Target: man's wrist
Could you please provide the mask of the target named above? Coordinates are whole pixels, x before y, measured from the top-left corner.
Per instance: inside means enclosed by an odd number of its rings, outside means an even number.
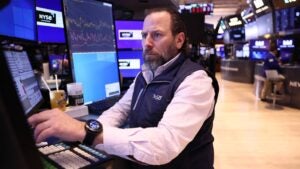
[[[101,142],[102,138],[101,136],[99,137],[102,133],[103,129],[102,128],[102,124],[98,121],[94,119],[87,120],[84,126],[85,131],[85,135],[83,140],[82,143],[89,146],[94,145],[95,141],[96,140],[100,140],[96,142]]]

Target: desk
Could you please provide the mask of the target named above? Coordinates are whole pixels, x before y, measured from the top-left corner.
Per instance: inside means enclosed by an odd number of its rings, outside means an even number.
[[[285,78],[284,86],[284,90],[286,95],[285,99],[281,100],[280,100],[277,102],[278,104],[292,107],[300,109],[300,65],[293,66],[289,65],[286,65],[281,67],[282,69],[282,74]],[[255,67],[255,76],[262,76],[264,72],[262,64],[256,64]]]
[[[222,79],[238,82],[247,83],[253,83],[254,79],[254,68],[255,62],[248,60],[221,60],[221,75]]]

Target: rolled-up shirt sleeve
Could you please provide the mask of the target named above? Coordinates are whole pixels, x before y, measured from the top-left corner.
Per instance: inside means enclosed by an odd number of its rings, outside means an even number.
[[[181,153],[184,148],[191,142],[198,132],[206,119],[211,116],[214,106],[214,91],[211,78],[207,75],[205,71],[199,70],[186,77],[185,79],[176,90],[174,97],[168,106],[164,114],[157,127],[141,128],[129,128],[121,129],[116,127],[118,122],[110,123],[105,123],[105,121],[114,118],[108,118],[109,116],[99,118],[100,121],[104,123],[103,128],[103,144],[96,145],[96,148],[106,151],[107,153],[119,156],[132,156],[137,160],[144,163],[152,165],[160,165],[168,163]],[[128,95],[132,95],[132,91],[129,91]],[[115,110],[118,110],[116,105]]]

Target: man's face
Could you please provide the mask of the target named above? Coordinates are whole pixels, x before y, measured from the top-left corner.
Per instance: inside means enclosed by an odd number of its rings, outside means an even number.
[[[184,39],[184,34],[180,33],[175,36],[172,35],[171,28],[171,17],[169,13],[165,12],[155,12],[145,17],[142,34],[143,55],[145,64],[148,64],[152,70],[155,70],[158,66],[162,65],[174,57],[178,54],[178,49],[180,49],[183,43]]]

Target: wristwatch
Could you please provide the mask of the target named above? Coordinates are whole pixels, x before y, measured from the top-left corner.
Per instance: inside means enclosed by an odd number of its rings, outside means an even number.
[[[98,134],[102,133],[103,129],[102,131],[102,124],[98,121],[93,119],[89,119],[91,120],[86,121],[85,128],[86,133],[85,138],[84,138],[82,143],[88,146],[91,146],[92,145],[94,140]]]

